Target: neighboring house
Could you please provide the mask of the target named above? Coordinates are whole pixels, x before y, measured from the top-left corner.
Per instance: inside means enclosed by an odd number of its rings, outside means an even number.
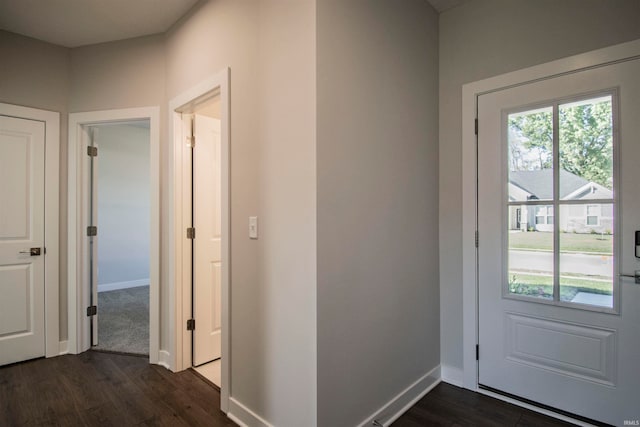
[[[584,200],[585,204],[573,204],[561,207],[559,217],[559,229],[564,232],[591,233],[591,232],[606,233],[613,233],[613,204],[589,203],[589,200],[613,199],[613,192],[602,185],[590,181],[564,170],[560,170],[559,189],[561,200]],[[553,173],[552,169],[529,171],[510,171],[509,176],[509,201],[553,200]],[[509,206],[509,229],[525,231],[553,231],[555,217],[552,205],[528,205],[524,204],[519,206]]]

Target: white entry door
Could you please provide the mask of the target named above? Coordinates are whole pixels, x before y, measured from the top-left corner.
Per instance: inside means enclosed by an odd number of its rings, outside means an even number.
[[[479,360],[479,382],[480,386],[593,420],[622,426],[626,420],[636,424],[640,418],[640,286],[631,278],[618,277],[620,273],[633,274],[640,266],[635,256],[635,231],[640,229],[640,80],[640,60],[632,60],[481,95],[478,100]]]
[[[195,114],[194,120],[195,146],[193,152],[193,217],[195,232],[193,260],[194,264],[193,305],[195,324],[193,347],[193,364],[197,366],[221,357],[221,182],[221,137],[219,120]]]
[[[45,356],[44,292],[44,198],[45,146],[43,122],[4,116],[0,116],[0,365]]]

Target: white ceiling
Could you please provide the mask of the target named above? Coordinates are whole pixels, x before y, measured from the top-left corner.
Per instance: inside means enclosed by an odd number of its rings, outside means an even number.
[[[125,39],[164,32],[189,11],[198,0],[0,0],[0,29],[34,38],[65,47],[75,47]],[[470,0],[427,0],[439,13],[458,6]]]
[[[197,0],[0,0],[0,29],[24,35],[66,47],[75,47],[165,32],[189,10],[193,7]]]
[[[440,13],[458,6],[471,0],[428,0],[431,5]]]

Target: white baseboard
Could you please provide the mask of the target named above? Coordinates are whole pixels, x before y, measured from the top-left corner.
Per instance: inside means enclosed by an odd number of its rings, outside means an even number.
[[[124,289],[145,286],[149,286],[150,281],[148,277],[144,279],[140,279],[131,281],[117,282],[98,284],[98,292],[103,292]]]
[[[389,426],[437,385],[440,383],[440,366],[438,365],[397,395],[372,415],[359,424],[359,427],[371,427],[376,420],[382,426]]]
[[[463,372],[461,369],[445,365],[441,365],[441,378],[443,382],[459,387],[464,388],[464,381]]]
[[[261,417],[239,402],[232,397],[229,397],[229,409],[226,416],[241,427],[274,427]]]
[[[68,341],[66,340],[64,341],[60,341],[59,344],[59,348],[58,353],[59,355],[63,355],[69,353],[68,348]]]
[[[171,370],[171,357],[169,352],[165,350],[159,350],[158,355],[158,360],[157,364],[164,367],[169,370]]]

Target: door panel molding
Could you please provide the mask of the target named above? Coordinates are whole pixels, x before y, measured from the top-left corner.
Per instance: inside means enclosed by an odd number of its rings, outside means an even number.
[[[0,115],[43,122],[45,127],[45,198],[44,203],[45,215],[44,246],[46,250],[44,261],[45,267],[45,293],[44,298],[45,320],[45,357],[52,357],[60,354],[59,307],[59,179],[60,113],[51,111],[8,104],[0,103]]]
[[[505,312],[506,345],[505,358],[511,361],[534,367],[548,370],[568,376],[615,387],[616,375],[616,362],[615,358],[616,336],[616,330],[564,321],[547,319],[520,313]],[[555,354],[553,346],[539,345],[560,339],[569,339],[575,342],[575,346],[582,350],[571,354]]]

